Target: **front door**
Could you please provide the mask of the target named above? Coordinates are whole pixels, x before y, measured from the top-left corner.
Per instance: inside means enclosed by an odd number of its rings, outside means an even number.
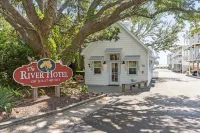
[[[117,62],[111,62],[110,65],[111,66],[110,69],[111,69],[110,72],[110,84],[119,84],[119,63]]]

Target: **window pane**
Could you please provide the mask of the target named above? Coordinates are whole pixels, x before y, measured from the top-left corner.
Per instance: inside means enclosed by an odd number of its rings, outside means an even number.
[[[110,56],[110,60],[119,60],[119,54],[111,54]]]
[[[129,67],[136,67],[136,61],[129,61]]]
[[[101,61],[94,61],[94,67],[101,67]]]
[[[94,68],[94,74],[101,74],[101,68]]]
[[[137,68],[129,68],[129,74],[137,74]]]

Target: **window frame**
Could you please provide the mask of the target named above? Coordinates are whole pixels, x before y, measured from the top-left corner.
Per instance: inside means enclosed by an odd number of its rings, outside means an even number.
[[[128,75],[137,75],[138,73],[138,61],[128,61]],[[130,74],[130,70],[129,69],[131,68],[136,68],[136,74]],[[130,65],[130,62],[136,62],[136,66],[134,67],[130,67],[129,63]]]
[[[97,75],[101,75],[102,73],[102,61],[93,61],[93,74]],[[100,68],[101,72],[99,73],[95,73],[95,68]],[[100,64],[100,67],[95,67],[95,62],[100,62],[101,66]]]
[[[120,54],[116,53],[111,53],[113,54],[109,54],[109,61],[120,61]],[[113,56],[117,55],[115,56],[119,58],[117,59],[112,60],[111,57],[111,56],[115,55]]]

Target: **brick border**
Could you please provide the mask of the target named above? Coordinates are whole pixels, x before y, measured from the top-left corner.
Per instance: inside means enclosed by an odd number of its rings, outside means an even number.
[[[75,103],[59,109],[54,110],[47,112],[37,114],[39,115],[30,116],[19,118],[12,120],[0,123],[0,129],[6,128],[10,126],[16,125],[21,123],[25,123],[26,122],[31,121],[42,118],[43,117],[45,117],[53,114],[62,112],[73,108],[87,103],[100,99],[108,95],[106,94],[102,94],[102,95],[89,99],[81,101],[82,102]]]

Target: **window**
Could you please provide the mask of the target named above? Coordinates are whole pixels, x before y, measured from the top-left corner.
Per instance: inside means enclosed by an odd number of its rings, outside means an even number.
[[[101,61],[94,61],[94,74],[101,74]]]
[[[137,61],[129,61],[128,66],[129,75],[130,74],[137,74]]]
[[[110,56],[110,60],[119,60],[119,54],[111,54]]]

